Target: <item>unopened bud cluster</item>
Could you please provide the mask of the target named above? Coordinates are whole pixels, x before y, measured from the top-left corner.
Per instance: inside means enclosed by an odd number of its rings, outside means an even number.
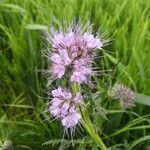
[[[129,107],[134,106],[134,102],[135,96],[134,92],[130,90],[127,86],[120,84],[115,84],[108,92],[109,97],[113,99],[120,100],[122,103],[124,108],[128,108]]]

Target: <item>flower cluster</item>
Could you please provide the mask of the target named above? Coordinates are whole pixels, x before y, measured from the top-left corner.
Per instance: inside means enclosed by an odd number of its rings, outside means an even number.
[[[126,108],[130,107],[134,105],[134,100],[135,96],[134,92],[130,90],[127,86],[120,84],[115,84],[113,88],[111,90],[110,89],[108,93],[109,97],[111,97],[113,99],[121,100],[121,104],[122,103],[124,108]]]
[[[97,37],[95,37],[89,32],[82,33],[79,26],[73,27],[67,33],[59,32],[55,32],[53,36],[48,38],[49,41],[51,41],[52,47],[51,55],[50,58],[52,63],[52,67],[51,71],[54,78],[62,78],[66,72],[66,70],[70,72],[71,74],[71,82],[76,82],[80,84],[85,83],[89,80],[88,79],[89,76],[94,74],[94,70],[92,68],[92,61],[95,55],[96,49],[101,49],[102,45],[102,41]]]
[[[93,36],[91,33],[90,28],[85,32],[82,31],[79,25],[75,25],[77,26],[70,26],[68,32],[62,32],[64,31],[56,32],[54,31],[52,36],[48,34],[47,40],[51,43],[52,46],[51,51],[48,56],[48,57],[51,62],[51,71],[47,72],[51,72],[52,78],[56,79],[60,79],[66,75],[69,77],[70,81],[79,84],[87,83],[89,80],[90,76],[95,74],[95,72],[92,66],[93,59],[95,58],[97,49],[101,49],[103,45],[103,42],[97,37],[99,36]],[[58,87],[59,88],[52,91],[52,96],[53,98],[51,102],[49,107],[49,111],[55,118],[60,120],[65,128],[73,128],[76,124],[80,122],[81,115],[80,114],[78,109],[78,105],[80,104],[82,97],[79,93],[74,94],[74,95],[68,90]]]
[[[53,98],[50,105],[49,110],[53,116],[57,118],[58,119],[60,119],[62,123],[65,128],[71,128],[75,126],[79,121],[81,117],[78,111],[77,105],[79,104],[82,99],[82,96],[78,93],[74,96],[68,91],[67,90],[60,87],[58,87],[58,89],[53,90],[52,93]]]

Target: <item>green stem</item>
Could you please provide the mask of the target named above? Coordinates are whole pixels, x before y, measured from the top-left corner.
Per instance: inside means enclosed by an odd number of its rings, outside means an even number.
[[[97,130],[95,130],[90,118],[88,113],[85,108],[81,108],[81,112],[83,117],[83,122],[84,122],[83,126],[85,127],[87,131],[93,139],[97,145],[98,144],[100,146],[101,150],[107,150],[107,148],[96,131]],[[80,92],[80,86],[78,84],[74,83],[72,87],[72,90],[75,95],[77,93]]]

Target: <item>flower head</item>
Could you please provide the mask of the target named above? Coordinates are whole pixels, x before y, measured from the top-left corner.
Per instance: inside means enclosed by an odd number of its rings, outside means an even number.
[[[66,68],[69,66],[71,74],[71,78],[70,78],[72,82],[83,83],[87,82],[89,77],[89,76],[93,75],[94,71],[92,68],[92,61],[94,58],[96,51],[96,49],[100,49],[103,45],[101,39],[96,36],[95,38],[93,35],[90,31],[83,32],[78,24],[69,28],[70,29],[66,32],[61,32],[63,31],[58,32],[54,32],[52,36],[48,38],[48,41],[51,41],[52,46],[50,59],[52,63],[52,67],[51,71],[54,78],[61,78],[65,75],[66,71]]]
[[[67,90],[60,87],[58,87],[58,88],[52,91],[52,94],[53,98],[50,105],[49,110],[52,115],[58,119],[60,119],[62,123],[65,128],[71,128],[75,126],[79,121],[81,117],[81,115],[79,114],[77,106],[80,102],[82,98],[82,96],[78,93],[74,96],[68,91]]]
[[[113,88],[111,90],[110,89],[108,93],[109,97],[111,97],[113,99],[121,100],[121,104],[122,104],[124,108],[126,108],[130,107],[134,105],[134,100],[135,96],[134,92],[130,90],[127,86],[120,84],[115,84]]]

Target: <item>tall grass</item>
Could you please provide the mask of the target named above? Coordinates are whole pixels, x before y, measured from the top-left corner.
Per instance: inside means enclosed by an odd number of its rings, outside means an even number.
[[[103,86],[107,86],[113,84],[117,81],[124,83],[139,93],[150,95],[150,71],[149,67],[150,61],[150,29],[150,0],[62,0],[38,0],[34,1],[22,0],[2,0],[0,3],[0,107],[0,139],[2,143],[7,139],[12,140],[14,145],[14,149],[52,149],[68,149],[72,147],[72,149],[98,149],[86,132],[81,130],[81,134],[77,131],[74,140],[74,146],[72,146],[72,141],[68,139],[61,141],[63,131],[61,125],[57,122],[53,122],[49,119],[45,121],[50,115],[44,113],[40,114],[46,107],[47,101],[45,92],[42,91],[46,89],[46,80],[41,74],[39,70],[43,69],[47,67],[47,63],[42,56],[42,50],[46,48],[44,39],[43,39],[45,27],[55,26],[57,28],[58,23],[67,22],[82,20],[84,22],[89,21],[94,24],[94,29],[95,33],[100,27],[102,33],[107,32],[105,38],[112,38],[111,44],[105,47],[108,52],[104,58],[97,60],[97,64],[103,69],[112,69],[114,73],[108,73],[100,77],[95,78],[99,92],[103,92]],[[149,111],[149,107],[137,104],[136,107],[126,111],[114,109],[106,111],[108,120],[102,121],[102,116],[103,110],[91,114],[96,129],[102,136],[107,146],[114,150],[133,149],[145,150],[150,148],[149,134],[150,130]],[[98,109],[102,104],[105,108],[109,102],[106,98],[102,100],[98,97],[98,102],[93,100],[93,104],[97,102]]]

